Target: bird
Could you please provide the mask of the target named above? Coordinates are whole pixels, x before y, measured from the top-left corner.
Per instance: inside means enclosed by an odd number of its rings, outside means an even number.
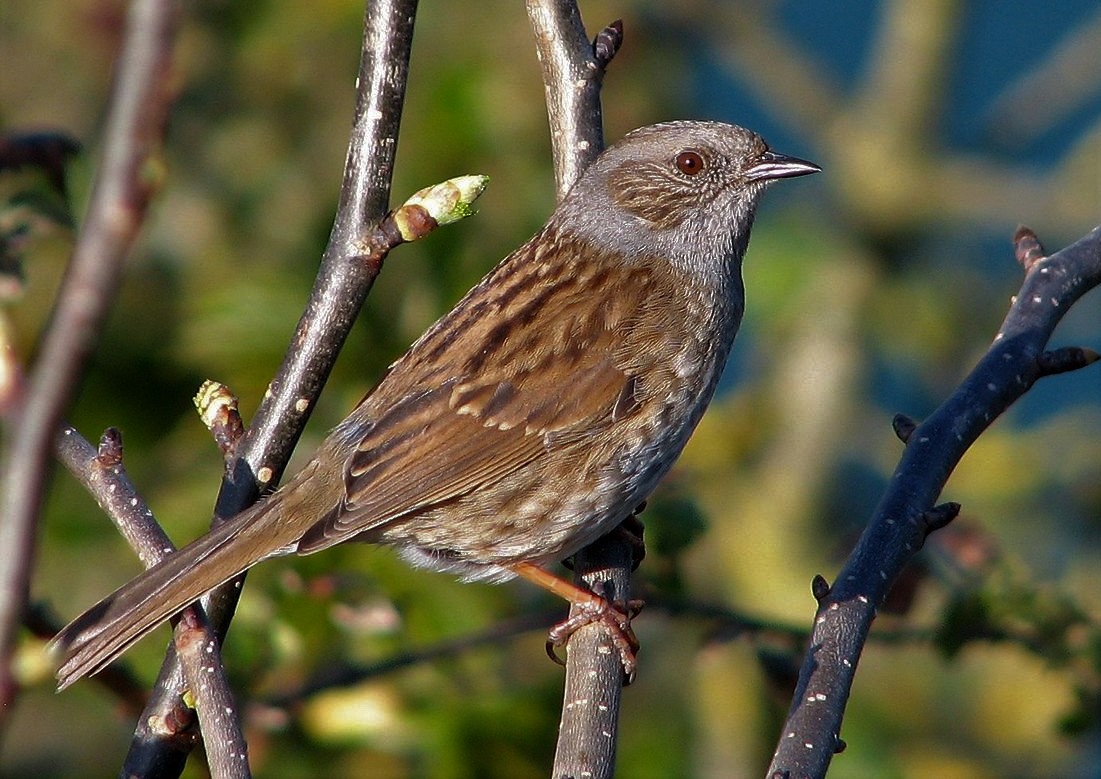
[[[714,394],[743,315],[745,297],[741,268],[760,195],[772,181],[820,172],[815,163],[774,152],[758,134],[735,125],[710,121],[671,121],[635,129],[595,158],[533,237],[506,257],[391,365],[378,383],[328,435],[304,467],[275,492],[162,560],[78,616],[54,637],[50,649],[60,655],[59,690],[103,668],[145,635],[207,592],[263,560],[289,554],[308,555],[347,541],[387,544],[414,565],[453,573],[465,580],[503,581],[520,576],[569,600],[611,632],[631,674],[634,642],[628,610],[547,570],[619,526],[645,500],[677,459]]]

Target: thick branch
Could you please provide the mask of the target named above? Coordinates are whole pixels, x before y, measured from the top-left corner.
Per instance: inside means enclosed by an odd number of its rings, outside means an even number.
[[[923,544],[926,535],[950,517],[955,506],[934,507],[945,484],[960,458],[990,423],[1045,374],[1043,354],[1054,328],[1078,298],[1101,283],[1101,226],[1076,243],[1047,258],[1035,259],[1028,248],[1018,245],[1018,253],[1031,259],[1024,282],[988,352],[961,385],[934,413],[908,435],[905,452],[869,524],[832,588],[821,590],[815,624],[796,691],[770,771],[769,776],[823,777],[840,742],[840,727],[858,661],[877,608],[907,562]]]
[[[27,387],[26,401],[4,448],[3,474],[0,483],[0,574],[0,712],[10,712],[13,692],[10,665],[16,636],[26,604],[28,581],[35,555],[36,527],[41,507],[54,436],[101,331],[120,282],[123,264],[144,218],[153,187],[150,163],[160,145],[170,102],[169,71],[178,13],[177,3],[158,0],[138,0],[131,6],[105,129],[103,161],[91,195],[87,216],[77,239],[72,258]]]
[[[543,74],[555,165],[557,199],[561,199],[604,147],[600,93],[604,70],[622,42],[622,24],[616,21],[603,30],[590,45],[576,3],[571,0],[526,0]],[[564,702],[553,771],[554,776],[610,777],[614,771],[619,705],[624,678],[619,652],[607,650],[608,638],[602,625],[590,625],[575,632],[568,642]],[[617,536],[604,539],[579,553],[573,561],[577,580],[624,603],[629,599],[632,551],[627,541]]]
[[[612,777],[614,773],[624,673],[621,657],[603,626],[596,624],[580,629],[571,636],[567,648],[566,676],[558,738],[552,776]],[[579,552],[573,560],[580,581],[609,599],[625,603],[630,597],[630,573],[633,565],[631,546],[614,532]]]
[[[553,150],[557,199],[561,199],[585,169],[603,149],[602,111],[599,96],[605,65],[618,46],[618,39],[610,46],[601,46],[601,60],[596,54],[586,35],[575,0],[527,0],[526,4],[542,69]],[[614,37],[602,32],[602,40],[608,44]],[[616,22],[610,29],[622,31]]]

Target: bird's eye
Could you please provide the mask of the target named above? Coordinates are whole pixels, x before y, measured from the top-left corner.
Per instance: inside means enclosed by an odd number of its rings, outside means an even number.
[[[690,176],[694,176],[703,171],[705,164],[701,155],[697,152],[689,150],[680,152],[675,159],[675,164],[679,171]]]

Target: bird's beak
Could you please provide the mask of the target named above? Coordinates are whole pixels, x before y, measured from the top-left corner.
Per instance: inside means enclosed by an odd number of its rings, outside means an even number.
[[[750,181],[763,181],[807,175],[821,171],[820,167],[812,162],[766,150],[760,157],[757,163],[746,171],[746,178]]]

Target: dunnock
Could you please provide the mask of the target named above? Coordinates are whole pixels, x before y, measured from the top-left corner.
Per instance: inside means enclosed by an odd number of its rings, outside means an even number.
[[[576,603],[620,634],[630,630],[628,616],[600,598],[548,573],[543,567],[562,560],[619,525],[644,500],[676,460],[711,399],[742,316],[744,304],[741,262],[760,195],[771,180],[818,172],[812,163],[774,153],[758,135],[736,126],[706,122],[672,122],[636,129],[597,158],[534,237],[504,260],[393,364],[376,388],[326,438],[311,461],[279,490],[146,571],[74,620],[53,641],[67,656],[58,673],[61,688],[100,669],[160,623],[216,586],[264,559],[289,553],[308,554],[351,540],[391,545],[415,565],[455,572],[465,579],[506,580],[518,574]]]

